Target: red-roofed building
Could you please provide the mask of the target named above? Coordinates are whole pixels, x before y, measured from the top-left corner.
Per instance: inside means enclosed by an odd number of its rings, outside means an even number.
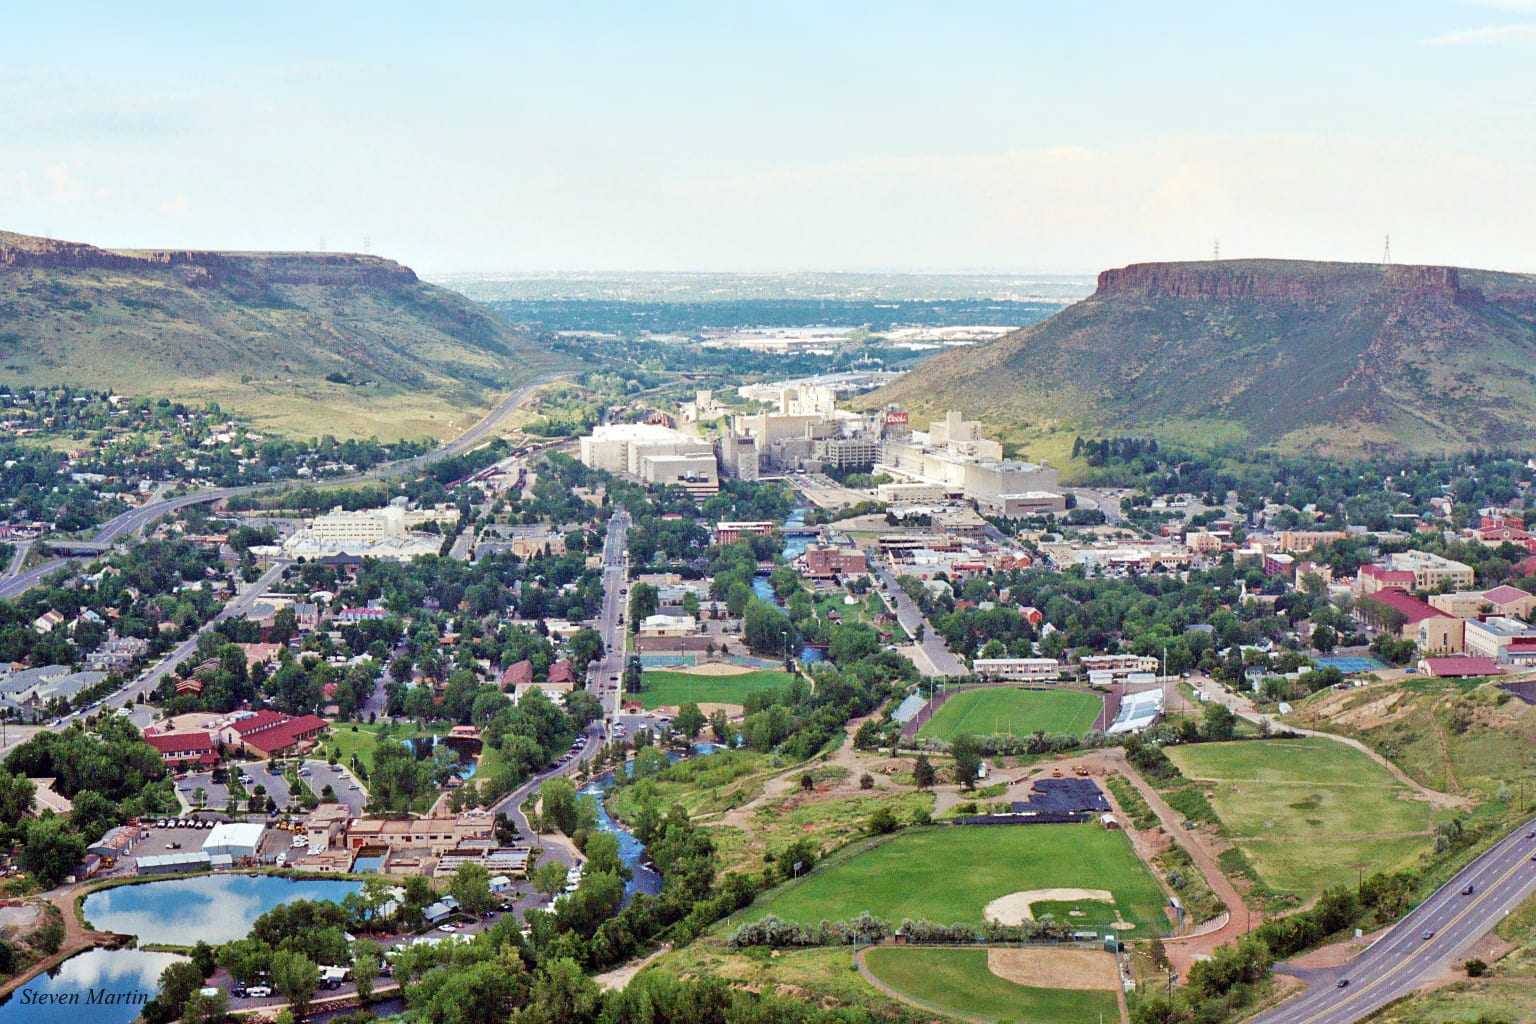
[[[1479,526],[1472,528],[1469,532],[1474,539],[1491,546],[1496,546],[1507,542],[1523,548],[1529,552],[1536,553],[1536,535],[1526,529],[1522,520],[1514,517],[1484,516]]]
[[[187,763],[207,766],[218,762],[217,741],[208,731],[154,734],[145,734],[143,738],[146,743],[156,750],[165,764]]]
[[[573,665],[569,660],[561,659],[550,666],[547,679],[548,683],[552,685],[575,685],[575,674]]]
[[[532,662],[526,658],[509,666],[501,675],[499,681],[500,688],[504,691],[512,690],[521,685],[525,685],[532,682],[534,672]]]
[[[1418,667],[1423,674],[1439,678],[1468,678],[1498,675],[1502,675],[1504,670],[1493,660],[1485,657],[1460,656],[1444,658],[1427,658],[1420,661]]]
[[[328,723],[314,715],[290,717],[268,709],[263,709],[233,720],[222,729],[221,737],[230,748],[243,749],[259,756],[268,757],[305,744],[327,728]]]
[[[1372,595],[1385,588],[1396,588],[1410,593],[1416,585],[1416,578],[1413,572],[1408,570],[1394,570],[1375,565],[1365,565],[1360,568],[1358,578],[1362,595]]]
[[[1357,604],[1356,613],[1362,620],[1400,639],[1414,641],[1425,654],[1447,654],[1461,652],[1464,641],[1464,620],[1453,617],[1398,589],[1382,589],[1369,594]],[[1394,621],[1390,611],[1401,615],[1401,625]]]

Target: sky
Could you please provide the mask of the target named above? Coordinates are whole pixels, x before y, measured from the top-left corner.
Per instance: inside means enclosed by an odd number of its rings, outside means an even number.
[[[1087,272],[1144,260],[1255,256],[1379,261],[1389,234],[1393,261],[1536,270],[1536,0],[1437,0],[1237,2],[761,3],[372,3],[17,4],[0,23],[0,229],[113,246],[373,251],[424,273],[616,270]]]

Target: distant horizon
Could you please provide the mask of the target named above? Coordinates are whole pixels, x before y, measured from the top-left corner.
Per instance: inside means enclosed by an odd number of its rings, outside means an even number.
[[[1390,233],[1396,263],[1536,271],[1536,205],[1523,200],[1536,176],[1536,135],[1524,129],[1536,80],[1536,0],[1400,0],[1385,18],[1378,6],[1298,0],[1280,12],[1263,5],[1035,5],[976,0],[939,11],[927,4],[793,1],[759,7],[670,0],[649,4],[532,5],[471,1],[436,9],[357,3],[212,6],[191,20],[174,10],[82,0],[11,11],[0,45],[0,125],[8,155],[0,180],[0,225],[104,246],[385,253],[424,274],[728,268],[754,273],[809,266],[843,270],[1084,274],[1132,263],[1204,260],[1218,240],[1224,255],[1374,263]]]

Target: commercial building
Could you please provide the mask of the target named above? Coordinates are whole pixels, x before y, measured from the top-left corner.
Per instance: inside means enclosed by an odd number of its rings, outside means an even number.
[[[992,680],[1033,682],[1052,681],[1059,677],[1061,666],[1057,660],[1050,658],[1019,658],[979,659],[973,661],[973,669],[980,678]]]
[[[184,763],[205,766],[212,765],[218,761],[217,741],[211,733],[204,731],[145,733],[143,737],[145,743],[155,749],[164,763],[171,765]]]
[[[1432,595],[1427,599],[1430,605],[1448,614],[1463,618],[1471,618],[1490,614],[1530,620],[1536,611],[1536,596],[1512,586],[1499,586],[1487,591],[1471,591]]]
[[[1470,588],[1474,582],[1474,571],[1470,566],[1434,554],[1417,551],[1393,553],[1387,557],[1387,568],[1397,572],[1411,572],[1414,577],[1414,586],[1408,590],[1411,594],[1447,588],[1460,589]]]
[[[1518,620],[1503,616],[1491,616],[1483,620],[1471,619],[1464,621],[1465,650],[1471,655],[1485,657],[1504,664],[1528,664],[1536,662],[1536,629]]]
[[[1343,539],[1347,536],[1343,531],[1304,531],[1288,530],[1279,532],[1277,539],[1278,551],[1290,553],[1304,553],[1319,545]]]
[[[868,570],[865,552],[856,548],[815,545],[806,548],[801,557],[804,575],[814,579],[828,579],[836,576],[865,574]]]
[[[415,849],[427,850],[434,856],[439,856],[469,840],[488,838],[491,834],[491,818],[485,814],[436,817],[406,820],[367,818],[354,820],[347,829],[346,844],[355,849],[365,847],[386,847],[392,850]]]
[[[1158,658],[1150,656],[1139,656],[1132,654],[1100,654],[1081,656],[1078,660],[1079,668],[1091,676],[1100,673],[1107,674],[1113,678],[1120,679],[1135,673],[1156,673],[1159,668]]]
[[[293,748],[306,745],[327,728],[329,723],[314,715],[291,717],[265,708],[257,711],[237,713],[223,724],[218,731],[218,736],[229,749],[249,752],[261,757],[269,757]]]
[[[228,856],[236,861],[256,858],[266,827],[259,823],[219,823],[207,834],[201,851],[209,857]]]
[[[721,521],[716,524],[715,531],[715,543],[721,545],[729,545],[744,534],[756,535],[760,536],[769,534],[777,525],[770,521]]]
[[[1057,514],[1067,511],[1066,495],[1050,491],[1026,491],[1021,493],[986,495],[976,496],[979,508],[987,514],[1011,518],[1025,518],[1047,514]]]

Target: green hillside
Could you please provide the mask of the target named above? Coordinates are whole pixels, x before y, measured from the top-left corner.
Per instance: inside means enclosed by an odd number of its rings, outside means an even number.
[[[1221,262],[1137,265],[1101,273],[1096,293],[1049,320],[988,343],[947,352],[863,401],[871,407],[893,401],[921,415],[959,409],[1013,440],[1036,441],[1051,435],[1115,436],[1148,433],[1195,445],[1225,441],[1341,452],[1389,449],[1431,451],[1536,441],[1536,277],[1452,268],[1278,261]]]
[[[119,251],[0,232],[0,374],[12,387],[66,383],[110,389],[128,395],[216,401],[276,433],[396,438],[447,437],[461,431],[516,385],[563,362],[459,294],[421,282],[410,269],[385,259],[354,254]]]

